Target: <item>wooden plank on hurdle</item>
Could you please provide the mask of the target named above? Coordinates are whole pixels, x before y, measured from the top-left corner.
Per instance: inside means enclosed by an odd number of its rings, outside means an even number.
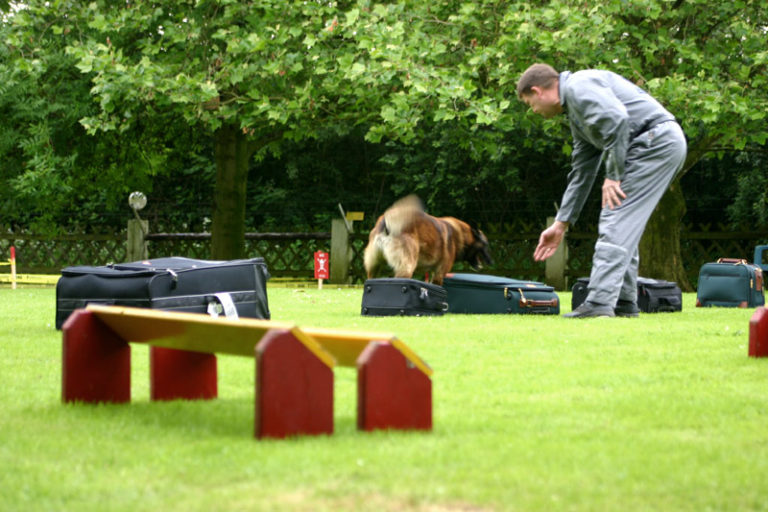
[[[151,309],[100,305],[90,304],[86,309],[93,312],[96,316],[124,339],[132,342],[147,343],[160,347],[211,353],[218,353],[253,357],[253,349],[262,337],[271,329],[290,331],[329,366],[333,367],[334,362],[329,361],[328,354],[332,355],[336,365],[355,367],[357,359],[371,341],[389,341],[413,364],[428,376],[432,376],[432,369],[403,342],[390,333],[361,332],[322,328],[299,328],[292,324],[247,318],[229,319],[222,317],[217,318],[194,313],[172,312]]]
[[[86,307],[105,324],[126,341],[140,343],[148,343],[154,346],[207,353],[216,353],[254,357],[254,349],[261,339],[270,329],[288,330],[331,369],[335,363],[332,357],[314,340],[292,324],[246,318],[237,319],[217,318],[195,313],[173,312],[140,308],[109,306],[91,304]]]
[[[407,345],[392,334],[388,333],[360,332],[320,328],[302,328],[304,332],[316,340],[322,347],[333,355],[338,365],[343,366],[356,366],[358,358],[371,341],[384,341],[389,342],[406,357],[406,359],[428,376],[432,375],[433,371],[429,365],[425,362],[412,350]]]

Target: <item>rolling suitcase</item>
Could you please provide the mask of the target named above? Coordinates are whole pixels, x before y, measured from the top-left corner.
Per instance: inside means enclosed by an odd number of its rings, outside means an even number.
[[[669,281],[638,277],[637,282],[637,305],[640,310],[647,313],[666,312],[673,312],[682,311],[682,291],[676,283]],[[588,289],[589,277],[577,278],[577,281],[572,288],[572,297],[571,301],[572,309],[575,309],[584,302],[588,294]]]
[[[266,319],[270,318],[266,289],[266,285],[269,275],[263,258],[225,261],[198,260],[178,257],[170,257],[143,261],[101,266],[76,266],[64,268],[56,287],[56,329],[60,328],[72,312],[90,303],[148,308],[184,312],[207,313],[216,316],[223,313],[231,317],[239,316]]]
[[[453,313],[486,314],[544,314],[557,315],[560,311],[559,298],[553,287],[534,281],[526,281],[491,275],[462,273],[446,274],[443,285],[448,293],[448,312]]]
[[[730,307],[756,307],[765,305],[763,287],[763,279],[762,268],[743,259],[721,258],[717,262],[707,263],[700,268],[697,292],[697,307],[715,306]]]
[[[420,316],[443,315],[447,308],[445,288],[434,284],[407,278],[374,278],[365,281],[361,308],[361,315],[366,316]]]

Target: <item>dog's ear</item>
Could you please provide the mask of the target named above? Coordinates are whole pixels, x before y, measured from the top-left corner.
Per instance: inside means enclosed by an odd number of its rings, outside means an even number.
[[[474,239],[473,246],[474,246],[477,259],[482,261],[489,265],[493,264],[493,259],[490,252],[490,248],[488,240],[484,233],[476,227],[470,226]]]
[[[486,242],[487,244],[487,240],[485,236],[481,230],[477,228],[477,226],[472,223],[470,223],[470,228],[474,239],[477,240],[481,240]]]

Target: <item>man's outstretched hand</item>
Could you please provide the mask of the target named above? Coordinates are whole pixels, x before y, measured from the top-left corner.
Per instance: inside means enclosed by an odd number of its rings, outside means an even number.
[[[568,227],[568,223],[559,221],[555,221],[552,225],[543,231],[540,236],[538,244],[534,252],[534,261],[542,261],[552,256],[560,244]]]

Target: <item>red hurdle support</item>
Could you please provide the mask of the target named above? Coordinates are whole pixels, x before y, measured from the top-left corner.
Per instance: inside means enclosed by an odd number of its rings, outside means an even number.
[[[151,346],[150,351],[150,400],[164,400],[185,399],[189,400],[206,399],[213,399],[217,397],[217,360],[214,354]]]
[[[150,346],[150,400],[212,399],[217,397],[217,354],[255,357],[255,392],[254,433],[257,438],[282,438],[299,435],[333,434],[334,429],[334,366],[358,366],[358,428],[362,430],[389,429],[409,429],[430,430],[432,426],[432,369],[402,341],[389,334],[352,332],[329,329],[302,330],[293,325],[255,319],[215,319],[203,315],[136,308],[89,305],[87,309],[75,311],[62,326],[62,398],[64,402],[129,402],[131,398],[131,343],[144,343]]]
[[[359,430],[390,429],[415,429],[430,430],[432,426],[432,403],[431,380],[423,371],[414,365],[397,349],[391,343],[371,341],[357,359],[358,375],[358,403],[357,420]]]
[[[77,310],[67,320],[63,326],[62,375],[62,398],[64,402],[111,402],[120,403],[129,402],[131,398],[130,373],[131,358],[130,345],[99,320],[92,312],[85,310]]]
[[[758,307],[750,319],[749,334],[749,347],[748,354],[752,357],[768,357],[768,310],[764,307]]]
[[[256,438],[270,437],[281,438],[302,434],[333,434],[333,402],[334,382],[333,369],[317,356],[289,330],[271,330],[264,335],[256,348],[255,433]]]

